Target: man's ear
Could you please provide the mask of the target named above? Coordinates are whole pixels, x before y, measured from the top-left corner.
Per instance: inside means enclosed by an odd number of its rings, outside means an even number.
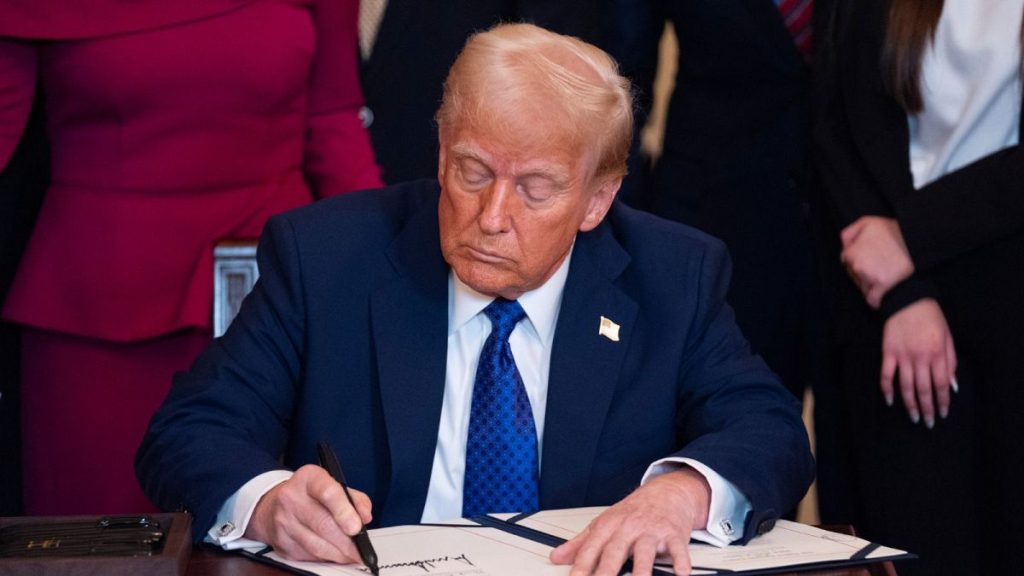
[[[586,232],[591,230],[597,226],[604,218],[611,206],[622,183],[622,177],[616,177],[607,179],[601,183],[597,190],[590,197],[585,216],[579,227],[580,232]]]

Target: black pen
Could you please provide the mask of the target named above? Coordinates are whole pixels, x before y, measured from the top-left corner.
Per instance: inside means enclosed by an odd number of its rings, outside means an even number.
[[[327,442],[319,442],[317,446],[320,465],[327,470],[332,477],[341,485],[345,494],[353,508],[356,508],[339,462],[335,453]],[[379,576],[379,571],[376,553],[371,543],[364,524],[357,534],[352,537],[363,563],[375,576]]]

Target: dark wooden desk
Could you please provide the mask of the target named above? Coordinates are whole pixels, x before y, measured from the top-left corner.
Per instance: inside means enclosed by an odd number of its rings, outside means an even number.
[[[215,549],[193,549],[186,576],[278,576],[287,575],[287,572],[235,555]],[[896,576],[896,571],[891,562],[884,562],[851,569],[792,573],[788,576]],[[823,528],[842,533],[852,533],[850,526],[823,526]]]

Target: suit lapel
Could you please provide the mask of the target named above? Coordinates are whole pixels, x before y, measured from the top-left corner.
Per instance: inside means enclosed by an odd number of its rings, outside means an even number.
[[[590,233],[578,235],[561,304],[551,358],[540,486],[541,507],[583,506],[602,428],[615,390],[624,356],[629,344],[638,310],[637,304],[612,283],[628,263],[630,258],[612,236],[607,222]],[[618,342],[599,334],[599,327],[602,316],[619,325]]]
[[[390,488],[385,506],[381,513],[381,522],[385,524],[418,523],[428,488],[444,391],[447,337],[447,266],[440,253],[436,201],[423,207],[391,246],[389,256],[399,276],[371,296],[371,315],[382,403],[391,463]]]

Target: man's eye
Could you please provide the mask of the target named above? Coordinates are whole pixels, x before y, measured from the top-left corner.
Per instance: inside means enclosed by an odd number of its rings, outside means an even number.
[[[489,177],[485,174],[474,172],[463,172],[462,179],[465,184],[472,187],[477,187],[485,185]]]
[[[523,194],[530,200],[537,202],[542,202],[549,199],[557,193],[558,189],[554,182],[545,178],[538,178],[536,179],[529,179],[519,184],[518,187]]]
[[[461,180],[466,187],[480,187],[486,185],[491,173],[472,162],[465,161],[459,163],[458,170]]]

